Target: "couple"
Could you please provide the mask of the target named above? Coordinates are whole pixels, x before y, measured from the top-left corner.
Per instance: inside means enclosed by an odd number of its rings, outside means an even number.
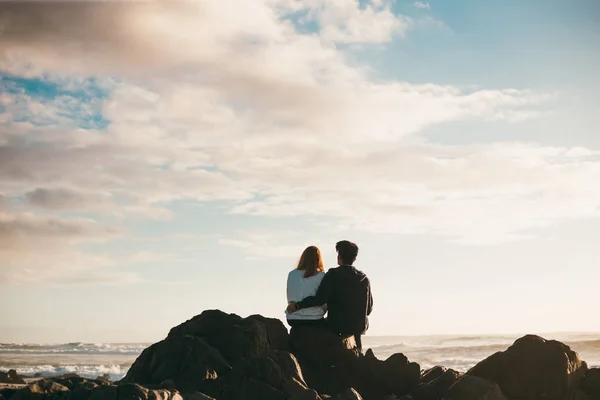
[[[286,310],[286,315],[288,323],[291,327],[303,325],[319,326],[323,325],[327,326],[341,337],[347,337],[354,336],[358,349],[362,351],[361,335],[365,333],[368,328],[368,317],[371,313],[373,306],[373,302],[369,280],[364,273],[356,269],[353,265],[358,253],[358,246],[354,243],[344,240],[336,244],[338,266],[324,273],[324,266],[320,251],[317,247],[311,246],[305,249],[300,258],[297,268],[289,273],[287,283],[287,294],[288,306]],[[327,312],[327,319],[323,318]]]

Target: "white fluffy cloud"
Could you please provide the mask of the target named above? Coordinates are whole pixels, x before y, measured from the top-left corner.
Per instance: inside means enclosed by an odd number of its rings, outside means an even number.
[[[58,87],[61,96],[44,98],[5,85],[0,101],[5,111],[0,116],[0,209],[3,214],[3,233],[18,245],[3,248],[0,258],[10,263],[13,278],[22,280],[44,258],[36,248],[59,248],[44,264],[73,274],[70,266],[83,265],[79,278],[94,276],[93,268],[108,261],[76,249],[79,242],[99,233],[91,228],[107,218],[170,218],[169,203],[181,199],[228,201],[230,212],[271,216],[308,215],[335,217],[339,226],[372,231],[444,235],[464,243],[495,243],[527,236],[530,229],[573,218],[597,216],[600,203],[600,155],[590,150],[547,147],[521,143],[463,146],[440,145],[422,140],[417,133],[435,124],[463,120],[518,121],[545,113],[554,95],[517,90],[467,90],[447,85],[373,81],[366,69],[354,65],[332,43],[379,43],[403,34],[408,20],[391,12],[387,2],[372,2],[361,8],[354,0],[313,0],[305,2],[266,0],[262,1],[83,3],[1,3],[3,34],[0,38],[0,69],[16,76],[37,77]],[[300,33],[300,27],[308,18],[320,27],[318,34]],[[246,248],[250,242],[238,238],[223,238],[221,243]],[[68,211],[87,212],[89,219],[74,221],[65,216]],[[52,226],[67,234],[38,237]],[[99,117],[107,123],[87,126],[81,123]]]
[[[417,1],[418,2],[414,2],[413,5],[415,8],[422,9],[429,9],[431,8],[430,3],[428,3]]]

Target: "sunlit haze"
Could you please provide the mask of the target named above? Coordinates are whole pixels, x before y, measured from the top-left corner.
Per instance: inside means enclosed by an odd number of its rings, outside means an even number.
[[[375,302],[368,335],[479,334],[570,332],[600,332],[598,289],[600,278],[600,3],[596,0],[435,0],[420,2],[401,0],[193,0],[188,1],[74,2],[0,2],[0,302],[0,342],[145,342],[164,338],[171,327],[213,307],[243,316],[258,314],[284,319],[286,277],[307,244],[321,247],[328,268],[336,266],[335,242],[348,238],[361,248],[355,265],[370,277]]]

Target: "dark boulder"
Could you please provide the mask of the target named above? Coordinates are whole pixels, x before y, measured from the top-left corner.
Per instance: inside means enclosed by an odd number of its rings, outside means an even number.
[[[17,374],[17,372],[13,369],[12,369],[7,372],[0,371],[0,383],[13,384],[26,384],[25,380]]]
[[[341,338],[325,326],[323,327],[293,327],[290,333],[290,347],[299,362],[308,386],[322,394],[333,395],[344,392],[350,387],[355,388],[365,399],[381,399],[384,395],[394,394],[398,396],[408,393],[418,385],[420,380],[420,368],[418,364],[409,362],[403,354],[395,354],[384,361],[377,359],[370,350],[364,355],[359,352],[355,345],[354,338]]]
[[[105,385],[110,385],[110,383],[104,380],[83,378],[77,375],[73,374],[74,375],[66,375],[54,378],[50,378],[48,379],[66,387],[71,391],[84,390],[92,390]]]
[[[421,374],[421,378],[420,383],[425,384],[432,382],[434,380],[446,372],[447,368],[440,366],[436,366],[422,372]]]
[[[588,370],[586,363],[581,360],[576,352],[572,351],[567,345],[553,340],[546,340],[538,336],[528,335],[519,339],[505,351],[496,353],[481,362],[467,372],[468,375],[480,377],[497,383],[504,394],[508,399],[530,399],[563,400],[579,386],[581,380]]]
[[[352,370],[351,365],[360,356],[353,338],[341,338],[325,326],[298,326],[291,329],[289,337],[290,347],[292,352],[298,360],[306,382],[310,388],[315,390],[319,393],[332,395],[343,391],[347,388],[352,386]]]
[[[151,390],[136,384],[124,384],[117,386],[105,386],[100,388],[94,392],[90,400],[183,400],[181,396],[177,391],[157,390]]]
[[[256,316],[242,318],[234,314],[228,314],[218,310],[208,310],[172,329],[168,335],[168,339],[188,335],[202,338],[211,346],[217,349],[231,366],[244,357],[259,356],[273,350],[288,350],[287,341],[287,330],[280,320]]]
[[[199,392],[193,392],[195,393],[191,393],[183,395],[183,400],[215,400],[214,398],[206,395],[206,394]]]
[[[344,392],[339,393],[331,398],[333,400],[363,400],[363,399],[359,393],[353,388],[349,388],[343,391]]]
[[[591,368],[586,374],[582,381],[581,385],[581,389],[586,393],[592,396],[595,398],[600,399],[600,368]]]
[[[454,384],[451,386],[447,393],[444,395],[443,400],[508,400],[504,395],[497,384],[488,380],[471,375],[465,375]],[[538,399],[530,397],[531,400]]]
[[[435,367],[434,369],[430,370],[422,375],[421,383],[417,387],[416,389],[411,392],[411,398],[415,400],[437,400],[443,397],[448,390],[459,378],[461,374],[458,372],[453,370],[440,367]]]
[[[409,393],[415,389],[420,383],[420,367],[417,363],[409,362],[406,356],[400,353],[393,354],[384,361],[377,359],[373,352],[369,349],[363,357],[359,357],[354,364],[355,383],[353,386],[367,399],[377,399],[387,395],[393,394],[399,397]]]
[[[273,350],[289,351],[289,343],[288,330],[279,319],[269,318],[259,315],[251,315],[245,319],[252,321],[255,321],[264,326],[266,330],[269,346]]]
[[[270,400],[287,399],[291,396],[305,391],[307,387],[303,379],[299,365],[292,354],[285,352],[272,352],[267,355],[241,359],[235,365],[227,379],[227,384],[222,397],[227,400],[245,399],[250,400]]]
[[[292,395],[288,400],[322,400],[322,399],[316,391],[312,389],[305,389]]]
[[[56,399],[64,397],[70,390],[65,386],[55,382],[50,379],[44,379],[30,384],[26,387],[16,392],[11,398],[11,400],[27,400],[50,399]]]
[[[231,368],[229,364],[218,350],[207,344],[203,338],[189,335],[168,336],[169,337],[145,349],[137,359],[121,382],[126,383],[138,383],[144,385],[163,385],[163,387],[174,387],[183,392],[190,392],[201,391],[211,383],[207,381],[215,380],[222,374],[228,373]]]

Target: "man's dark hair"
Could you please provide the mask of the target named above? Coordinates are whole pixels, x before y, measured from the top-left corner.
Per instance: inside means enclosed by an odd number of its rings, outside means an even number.
[[[352,265],[356,258],[358,253],[358,247],[355,243],[345,240],[336,243],[336,250],[339,256],[342,263],[346,265]]]

